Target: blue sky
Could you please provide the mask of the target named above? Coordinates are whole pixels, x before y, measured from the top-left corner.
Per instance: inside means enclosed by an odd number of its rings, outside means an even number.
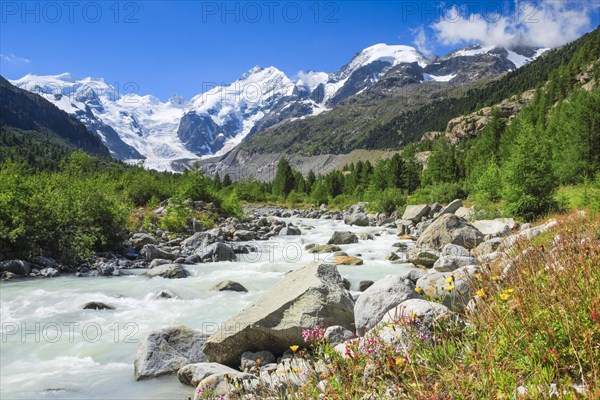
[[[600,23],[598,4],[593,0],[560,1],[550,0],[502,0],[428,1],[413,0],[376,2],[372,1],[200,1],[196,2],[152,1],[83,1],[73,2],[39,2],[1,1],[0,40],[0,74],[12,80],[29,73],[42,75],[69,72],[77,77],[104,77],[110,84],[136,82],[139,94],[153,94],[165,101],[174,92],[189,98],[216,83],[230,82],[255,65],[275,66],[293,78],[300,70],[336,71],[361,49],[377,43],[412,45],[429,54],[442,55],[467,43],[480,42],[492,45],[525,44],[553,47],[593,29]]]

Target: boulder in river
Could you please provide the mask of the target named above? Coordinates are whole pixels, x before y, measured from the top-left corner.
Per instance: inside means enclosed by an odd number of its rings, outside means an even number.
[[[316,245],[308,247],[310,245],[307,245],[307,249],[309,253],[333,253],[338,251],[342,251],[340,247],[336,245]]]
[[[351,256],[335,256],[333,259],[333,263],[336,265],[363,265],[363,260],[357,257]]]
[[[198,331],[182,326],[166,328],[153,332],[140,343],[134,364],[134,371],[135,379],[138,380],[169,374],[174,374],[181,368],[189,364],[197,363],[206,361],[206,357],[203,352],[204,343],[207,336]]]
[[[102,302],[93,301],[85,304],[83,307],[84,310],[106,310],[104,309],[110,310],[114,310],[115,308],[114,306],[108,305]]]
[[[237,282],[229,280],[224,281],[220,282],[214,286],[209,290],[214,291],[229,291],[242,292],[246,292],[248,291],[244,286]]]
[[[354,304],[351,294],[342,286],[342,279],[335,265],[312,263],[300,269],[288,273],[279,283],[248,307],[221,325],[219,330],[208,338],[204,351],[209,360],[236,367],[243,352],[248,351],[268,350],[275,354],[282,354],[290,345],[303,343],[302,330],[326,325],[340,325],[352,330],[354,321],[353,308]]]
[[[201,262],[211,262],[228,261],[232,261],[235,259],[235,255],[232,245],[221,242],[216,242],[201,248],[196,253],[196,254]]]
[[[330,239],[329,238],[328,244],[333,245],[340,245],[358,243],[359,239],[357,235],[352,232],[348,231],[335,231]]]
[[[285,227],[279,231],[279,235],[284,236],[301,235],[301,229],[295,226],[291,225],[286,227]]]
[[[31,272],[31,266],[28,262],[21,260],[9,260],[5,261],[0,261],[0,272],[9,272],[18,275],[24,276],[28,276]]]
[[[151,278],[160,276],[161,277],[169,279],[185,278],[190,275],[183,266],[179,264],[164,264],[151,269],[143,274]]]

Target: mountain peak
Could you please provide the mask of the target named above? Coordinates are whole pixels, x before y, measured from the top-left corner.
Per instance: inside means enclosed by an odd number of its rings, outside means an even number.
[[[361,50],[352,60],[350,65],[367,65],[376,61],[382,61],[389,62],[393,66],[402,63],[410,63],[417,62],[422,66],[426,65],[425,58],[418,50],[413,47],[404,45],[390,45],[383,43],[379,43]]]

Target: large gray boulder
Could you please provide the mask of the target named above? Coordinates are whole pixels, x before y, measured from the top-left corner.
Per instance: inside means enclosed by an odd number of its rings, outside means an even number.
[[[453,244],[446,244],[443,248],[440,254],[440,258],[434,263],[433,268],[440,272],[450,272],[462,267],[470,265],[475,265],[478,263],[476,258],[470,255],[468,251],[464,247]]]
[[[424,294],[433,299],[439,301],[453,311],[462,312],[472,296],[474,275],[480,272],[477,266],[466,266],[451,272],[439,272],[435,270],[431,270],[417,281],[417,286],[421,288]]]
[[[368,330],[372,328],[381,320],[385,313],[399,304],[409,299],[422,297],[415,291],[415,284],[409,280],[399,276],[393,275],[389,275],[377,281],[360,295],[354,307],[356,333],[362,337]]]
[[[452,214],[444,214],[436,219],[433,223],[426,228],[415,243],[415,247],[422,250],[431,250],[440,251],[448,243],[459,245],[469,250],[474,248],[479,244],[483,242],[484,236],[479,230],[465,220]]]
[[[279,235],[284,236],[301,235],[301,230],[297,227],[292,225],[290,226],[284,227],[279,233]]]
[[[21,260],[9,260],[5,261],[0,261],[0,272],[9,272],[18,275],[24,276],[28,276],[31,272],[31,266],[28,262]]]
[[[224,243],[220,242],[216,242],[207,246],[196,253],[199,257],[202,262],[231,261],[235,259],[234,251],[231,245]]]
[[[415,245],[409,248],[407,252],[407,261],[416,265],[420,265],[428,267],[432,267],[439,257],[439,251],[432,249],[424,248]]]
[[[289,273],[274,287],[248,307],[221,325],[219,330],[208,338],[204,351],[210,361],[218,362],[234,367],[238,365],[242,353],[246,351],[268,350],[275,354],[281,354],[291,345],[304,343],[302,336],[303,329],[326,325],[340,325],[352,330],[354,321],[353,309],[354,305],[351,294],[343,287],[342,279],[336,267],[332,264],[312,263],[304,267]]]
[[[151,235],[147,233],[137,232],[139,233],[134,233],[129,240],[132,246],[138,251],[144,246],[148,244],[152,244],[154,245],[158,244],[158,242],[156,238]]]
[[[177,255],[167,252],[161,249],[153,244],[145,244],[140,252],[140,253],[147,261],[151,261],[155,259],[164,259],[168,260],[173,261],[177,258]]]
[[[420,326],[430,330],[445,317],[449,317],[453,314],[445,305],[422,299],[410,299],[403,302],[394,308],[388,311],[381,320],[381,323],[392,323],[390,324],[402,323],[407,319],[414,319]]]
[[[352,214],[346,214],[344,218],[344,222],[348,225],[363,226],[369,226],[369,220],[366,214],[364,213],[356,213]]]
[[[224,373],[238,373],[239,371],[224,365],[218,363],[204,362],[186,365],[177,371],[177,377],[182,384],[195,387],[204,379],[212,375]]]
[[[164,264],[159,266],[155,267],[144,273],[145,276],[152,278],[157,277],[161,277],[169,279],[184,278],[190,275],[183,266],[179,264]]]
[[[489,237],[489,238],[502,237],[506,236],[510,234],[511,230],[509,223],[499,220],[480,220],[472,223],[473,225],[485,235]]]
[[[153,332],[145,339],[139,345],[134,366],[134,371],[135,379],[138,380],[169,374],[173,374],[186,365],[206,361],[206,357],[203,352],[203,348],[207,336],[198,331],[182,326],[160,329]]]
[[[210,393],[212,399],[240,398],[241,394],[251,395],[252,391],[260,382],[257,376],[242,372],[236,371],[234,372],[229,372],[213,374],[203,379],[198,385],[195,392],[193,400],[201,400],[206,398],[203,394]]]
[[[421,221],[424,216],[427,216],[430,211],[429,205],[425,204],[421,204],[419,205],[408,205],[406,208],[402,217],[402,220],[409,220],[413,222],[413,223],[417,223]]]
[[[447,214],[453,214],[463,206],[462,200],[458,199],[456,199],[451,202],[439,212],[438,216],[444,215]]]
[[[241,284],[237,282],[229,280],[225,280],[225,281],[220,282],[212,287],[210,290],[213,291],[228,291],[243,292],[247,292],[248,290]]]
[[[196,232],[191,236],[183,241],[181,244],[184,248],[196,249],[197,248],[204,244],[207,245],[214,242],[217,237],[208,232]]]
[[[330,239],[329,238],[328,244],[333,245],[340,245],[358,243],[359,239],[357,235],[349,231],[335,231]]]

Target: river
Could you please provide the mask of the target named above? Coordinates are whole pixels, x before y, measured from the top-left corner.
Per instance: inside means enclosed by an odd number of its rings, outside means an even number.
[[[360,280],[377,280],[389,274],[401,274],[409,271],[409,266],[386,261],[385,256],[393,249],[392,244],[398,241],[396,230],[376,227],[349,227],[341,221],[286,218],[302,229],[302,236],[277,236],[269,242],[252,242],[260,247],[258,253],[238,256],[238,261],[209,263],[185,266],[190,273],[188,278],[171,280],[159,278],[149,279],[141,275],[146,270],[127,270],[132,276],[80,278],[71,276],[41,279],[27,279],[0,283],[0,314],[2,339],[0,357],[0,395],[2,399],[185,399],[193,393],[193,388],[181,385],[175,375],[136,382],[133,375],[133,364],[139,342],[152,331],[168,326],[183,325],[209,333],[217,325],[246,307],[281,279],[287,271],[299,268],[318,257],[322,261],[328,256],[310,254],[303,250],[307,243],[327,243],[334,230],[349,230],[354,232],[380,234],[373,240],[360,240],[359,244],[340,245],[350,255],[361,254],[364,266],[338,266],[340,273],[351,282],[351,291],[357,291]],[[227,279],[239,282],[248,289],[248,293],[209,291],[214,284]],[[83,310],[81,306],[90,301],[99,301],[114,306],[116,310]],[[157,300],[156,294],[164,289],[172,291],[178,298]]]

